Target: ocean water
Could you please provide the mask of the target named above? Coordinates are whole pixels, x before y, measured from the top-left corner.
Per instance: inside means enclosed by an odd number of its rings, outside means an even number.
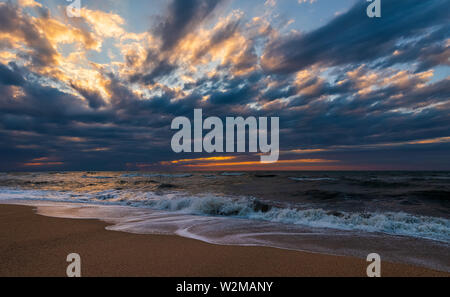
[[[111,223],[108,229],[128,232],[150,234],[174,234],[217,244],[256,245],[315,252],[362,257],[376,251],[386,260],[413,264],[450,272],[450,172],[230,172],[159,173],[153,172],[55,172],[51,173],[0,173],[0,203],[35,205],[41,215],[76,218],[97,218]]]

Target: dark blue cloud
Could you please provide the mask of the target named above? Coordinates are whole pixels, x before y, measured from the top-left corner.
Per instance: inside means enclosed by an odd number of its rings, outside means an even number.
[[[153,31],[162,39],[162,49],[163,51],[172,49],[185,35],[191,32],[208,17],[222,0],[192,0],[188,1],[182,0],[172,0],[168,7],[167,15],[164,16],[164,20],[157,25]]]
[[[448,25],[449,21],[450,2],[443,0],[382,0],[382,18],[368,18],[366,14],[367,2],[359,1],[347,12],[339,16],[324,26],[311,32],[303,34],[294,34],[276,39],[266,48],[262,65],[268,72],[285,73],[295,72],[315,64],[332,66],[355,63],[372,62],[379,58],[390,57],[396,49],[401,49],[404,42],[411,42],[410,39],[421,39],[421,35],[426,33],[434,28]],[[432,36],[442,42],[450,35],[448,30]],[[416,55],[404,55],[402,62],[416,60]],[[396,62],[392,58],[390,62]],[[413,43],[421,42],[417,40]]]
[[[0,32],[12,34],[16,37],[23,39],[28,46],[32,49],[32,52],[23,51],[19,54],[24,57],[29,58],[36,67],[50,65],[55,63],[57,54],[58,54],[51,44],[44,35],[40,33],[38,29],[32,21],[18,12],[18,7],[10,3],[0,3]]]
[[[161,50],[148,50],[145,65],[128,77],[122,77],[116,73],[101,72],[103,86],[109,97],[103,98],[100,91],[89,90],[73,82],[67,85],[38,74],[40,66],[51,65],[55,53],[48,42],[25,16],[19,15],[11,4],[0,6],[0,31],[11,32],[22,38],[29,48],[26,63],[0,64],[0,127],[1,155],[0,170],[26,170],[16,165],[45,155],[65,163],[57,169],[96,170],[124,170],[128,163],[151,163],[180,157],[170,151],[171,121],[176,116],[193,117],[194,108],[202,108],[204,116],[275,116],[280,117],[282,150],[305,148],[331,148],[341,146],[363,147],[358,150],[337,149],[321,157],[337,158],[347,165],[376,165],[381,161],[400,167],[415,158],[414,169],[450,169],[448,144],[407,145],[374,150],[364,149],[364,145],[409,141],[450,136],[450,85],[448,77],[429,81],[413,74],[448,62],[448,9],[449,1],[384,1],[382,19],[369,19],[365,14],[366,2],[361,2],[323,27],[302,35],[271,35],[269,45],[249,39],[233,63],[224,63],[216,67],[213,75],[205,73],[193,82],[181,84],[179,88],[164,87],[163,78],[168,78],[181,67],[168,59],[180,41],[214,13],[221,1],[172,1],[165,16],[151,31],[162,39]],[[359,69],[361,76],[374,72],[389,79],[396,71],[389,67],[404,63],[415,64],[407,79],[399,84],[385,84],[361,95],[358,78],[349,78],[348,71]],[[245,31],[244,18],[227,23],[204,43],[194,55],[194,59],[203,58],[210,49],[219,46],[236,34]],[[313,65],[333,66],[328,77],[314,73],[315,67],[303,81],[298,81],[294,73]],[[124,59],[129,68],[135,66],[136,58],[131,55]],[[137,95],[136,87],[149,90],[152,95]],[[259,65],[260,53],[264,53],[263,64]]]
[[[20,73],[17,72],[12,70],[8,67],[6,65],[0,64],[0,83],[4,84],[5,85],[15,85],[17,86],[22,85],[25,81]],[[17,69],[17,66],[15,64],[11,64],[11,68],[12,67]]]

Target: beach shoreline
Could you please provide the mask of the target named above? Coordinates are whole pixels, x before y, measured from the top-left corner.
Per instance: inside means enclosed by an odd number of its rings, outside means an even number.
[[[82,276],[140,276],[175,277],[276,277],[287,276],[291,277],[302,276],[366,276],[366,268],[369,263],[362,259],[344,256],[336,256],[263,247],[225,246],[211,244],[174,235],[144,235],[105,230],[107,223],[93,219],[70,219],[46,217],[35,213],[35,208],[30,206],[0,205],[0,276],[66,276],[66,269],[69,264],[65,261],[69,253],[78,253],[81,257]],[[450,274],[410,265],[386,262],[382,262],[382,276],[450,276]]]

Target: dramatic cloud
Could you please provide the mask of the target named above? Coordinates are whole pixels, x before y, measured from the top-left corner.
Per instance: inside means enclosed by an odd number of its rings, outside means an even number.
[[[342,7],[343,14],[330,10],[319,11],[307,29],[299,20],[304,19],[305,7],[314,8],[325,1],[294,1],[289,4],[273,1],[238,1],[174,0],[154,8],[151,19],[139,13],[150,8],[144,3],[130,3],[131,11],[124,11],[121,5],[102,10],[88,4],[83,7],[80,18],[67,18],[62,9],[31,0],[0,1],[0,170],[161,170],[334,169],[450,169],[450,70],[449,2],[444,0],[383,0],[381,19],[367,18],[365,1],[357,1],[353,7]],[[174,154],[170,148],[172,118],[179,116],[193,117],[194,108],[202,108],[204,116],[217,116],[223,119],[228,116],[280,117],[280,162],[270,166],[260,165],[256,154],[209,155],[205,154]]]
[[[330,66],[375,61],[380,58],[387,58],[412,46],[417,54],[402,54],[399,59],[390,59],[390,64],[415,61],[419,55],[424,57],[427,51],[432,51],[434,55],[440,56],[446,54],[442,46],[448,47],[444,40],[450,36],[448,29],[450,4],[448,1],[436,0],[425,1],[419,0],[383,0],[383,17],[372,19],[366,16],[366,3],[360,0],[347,12],[340,15],[324,26],[316,30],[302,34],[296,33],[273,40],[266,49],[263,58],[263,66],[267,71],[281,73],[289,73],[301,70],[315,64]],[[442,57],[434,57],[448,62],[448,51],[446,51],[447,60]],[[436,65],[436,61],[429,66]],[[423,51],[421,54],[416,51]]]
[[[49,42],[39,31],[38,27],[28,18],[23,16],[18,10],[16,6],[0,3],[0,31],[2,34],[3,44],[6,44],[12,47],[19,42],[22,41],[31,49],[31,52],[23,52],[23,54],[30,57],[33,65],[40,66],[44,66],[50,64],[54,64],[56,61],[58,53]]]
[[[162,41],[162,50],[168,50],[175,46],[185,35],[190,33],[210,15],[215,8],[222,0],[195,0],[191,1],[175,0],[169,4],[168,10],[168,14],[165,18],[155,29],[155,34],[161,37]]]

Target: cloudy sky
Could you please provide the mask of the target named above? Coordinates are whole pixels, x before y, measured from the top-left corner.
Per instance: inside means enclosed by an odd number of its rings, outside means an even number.
[[[79,170],[236,170],[257,169],[340,170],[450,170],[450,14],[450,0],[382,0],[382,18],[367,18],[365,0],[169,0],[81,0],[81,17],[67,18],[65,0],[19,0],[0,2],[0,171]],[[171,149],[171,122],[175,116],[193,117],[194,108],[202,108],[204,116],[275,116],[280,118],[280,163],[261,166],[258,154],[209,154],[195,153],[175,154]]]

